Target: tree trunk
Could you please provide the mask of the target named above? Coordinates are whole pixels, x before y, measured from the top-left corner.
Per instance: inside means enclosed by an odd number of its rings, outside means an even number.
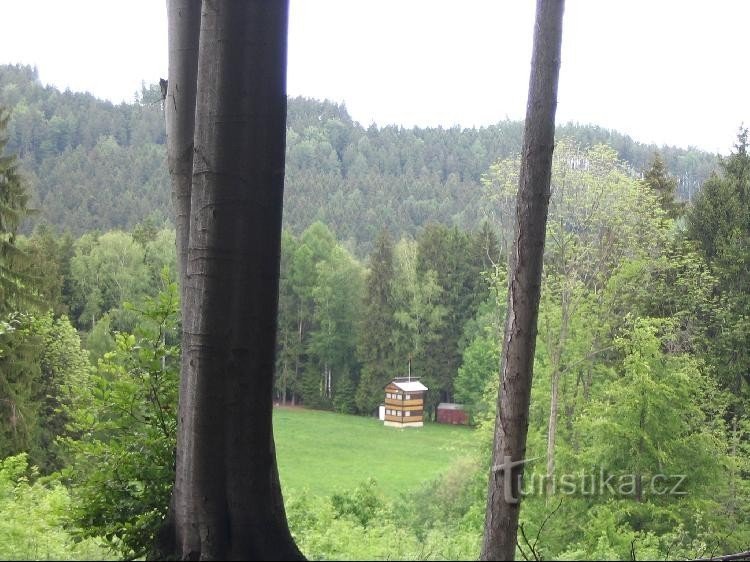
[[[175,115],[195,114],[188,215],[189,231],[186,253],[184,232],[177,226],[183,301],[183,352],[176,482],[173,500],[176,542],[175,555],[183,559],[303,559],[288,530],[279,481],[272,429],[273,380],[278,298],[286,116],[286,58],[287,2],[213,0],[202,2],[197,67],[197,93],[192,107],[187,96],[179,98],[179,83],[170,81],[167,104],[175,103]],[[172,2],[169,22],[187,36],[194,37],[185,25],[193,21],[184,10],[198,6],[201,2]],[[175,195],[178,226],[187,203]],[[181,138],[177,126],[170,122],[169,134]],[[191,54],[171,51],[177,59]]]
[[[643,501],[642,475],[642,466],[645,449],[645,442],[644,435],[646,419],[646,407],[642,405],[641,408],[639,418],[639,433],[637,465],[635,472],[635,497],[636,501],[641,502]]]
[[[193,152],[195,105],[196,96],[201,5],[201,0],[167,0],[169,66],[166,98],[164,102],[167,132],[167,148],[168,166],[172,189],[172,198],[175,214],[177,257],[180,284],[184,287],[190,220],[190,200],[193,166]]]
[[[292,392],[291,403],[294,407],[296,399],[295,393],[299,386],[300,371],[302,348],[303,350],[303,328],[302,305],[300,302],[300,305],[298,315],[298,346],[295,352],[295,361],[294,382]]]
[[[548,423],[548,434],[546,464],[546,492],[548,496],[551,496],[555,488],[554,483],[555,461],[554,455],[556,440],[559,398],[559,392],[560,372],[558,368],[555,368],[552,373],[551,388],[550,412]]]
[[[534,43],[517,206],[517,223],[512,256],[506,324],[501,366],[501,380],[494,437],[492,466],[489,478],[488,497],[481,560],[513,560],[515,556],[521,490],[535,347],[547,213],[549,201],[552,157],[554,145],[554,124],[561,48],[563,0],[538,0],[534,37]]]
[[[560,379],[562,375],[561,364],[563,351],[567,338],[568,326],[570,318],[569,309],[569,301],[566,295],[567,290],[563,289],[561,307],[561,323],[557,342],[552,357],[551,389],[550,410],[548,425],[547,455],[546,490],[548,497],[552,495],[554,489],[555,467],[555,451],[559,404],[559,397]]]
[[[169,63],[167,89],[164,105],[167,135],[167,156],[175,218],[177,263],[181,294],[181,318],[184,326],[189,312],[185,306],[185,277],[190,219],[190,201],[193,161],[194,124],[201,7],[201,0],[167,0]],[[166,558],[176,552],[179,545],[189,542],[190,537],[180,537],[175,522],[177,511],[186,512],[187,506],[177,507],[176,500],[188,498],[189,491],[185,472],[181,470],[177,472],[167,520],[157,539],[154,552],[155,558]],[[184,455],[185,447],[184,437],[192,432],[186,425],[191,422],[191,417],[184,414],[191,409],[190,396],[185,390],[186,377],[182,376],[180,383],[178,418],[181,426],[177,438],[177,459]],[[181,371],[186,373],[186,357],[183,353]],[[176,469],[184,469],[185,465],[177,460]],[[185,341],[183,336],[182,344],[184,349]]]

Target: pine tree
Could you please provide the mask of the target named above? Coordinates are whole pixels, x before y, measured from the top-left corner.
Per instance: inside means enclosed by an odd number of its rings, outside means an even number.
[[[649,169],[644,172],[643,182],[657,197],[660,205],[669,218],[676,219],[682,214],[685,204],[675,200],[675,193],[677,186],[677,180],[669,175],[665,164],[660,154],[655,152]]]
[[[370,258],[370,267],[366,282],[361,338],[358,347],[358,354],[362,365],[361,378],[356,392],[355,401],[360,413],[372,413],[383,398],[383,389],[394,376],[395,361],[392,355],[392,337],[396,329],[392,293],[392,283],[394,275],[393,254],[393,241],[386,230],[381,230],[376,241],[374,250]]]
[[[5,134],[10,114],[0,107],[0,313],[6,313],[13,309],[16,304],[29,302],[31,293],[23,276],[18,273],[18,265],[24,260],[24,254],[16,247],[16,235],[23,221],[31,212],[28,206],[29,196],[17,167],[15,155],[4,156],[7,139]]]
[[[503,349],[492,458],[493,470],[490,474],[481,560],[513,560],[516,554],[523,466],[526,447],[541,282],[554,144],[554,128],[562,35],[563,0],[538,0],[524,138],[523,158],[517,200],[517,225],[511,257],[508,291],[508,309]]]
[[[487,298],[491,291],[491,284],[489,273],[504,261],[498,236],[485,219],[471,241],[471,271],[476,280],[476,284],[474,288],[473,310],[476,311]]]
[[[461,338],[465,323],[473,317],[479,305],[487,295],[488,285],[482,285],[480,272],[482,265],[477,257],[480,252],[474,247],[474,240],[465,232],[433,224],[426,227],[419,239],[417,262],[417,275],[423,281],[430,271],[434,272],[437,283],[440,288],[440,299],[438,303],[445,309],[445,320],[438,330],[436,336],[427,346],[424,365],[425,384],[430,388],[425,408],[429,411],[436,407],[438,401],[453,401],[453,382],[458,372],[461,350]]]
[[[713,176],[706,181],[688,215],[688,235],[698,242],[706,258],[716,268],[723,269],[729,272],[740,273],[743,266],[750,262],[750,254],[747,250],[750,239],[750,154],[748,154],[748,128],[739,131],[735,152],[721,162],[722,174]],[[734,280],[729,280],[729,287],[734,287]]]
[[[733,392],[744,404],[734,406],[736,413],[750,409],[746,383],[750,383],[750,320],[746,312],[750,307],[750,291],[747,280],[750,275],[750,155],[748,151],[748,130],[741,127],[735,150],[730,156],[722,161],[722,174],[713,176],[705,182],[687,217],[689,237],[698,242],[701,251],[718,281],[720,306],[716,308],[717,322],[708,334],[710,360],[716,368],[716,375],[721,384]]]

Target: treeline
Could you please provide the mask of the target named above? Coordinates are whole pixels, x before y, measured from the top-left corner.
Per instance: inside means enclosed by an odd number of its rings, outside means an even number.
[[[0,457],[25,451],[33,463],[46,471],[63,467],[55,437],[63,434],[68,419],[59,411],[64,384],[80,383],[97,362],[116,348],[116,333],[133,333],[138,328],[139,308],[167,286],[175,271],[174,232],[146,226],[129,233],[115,231],[102,234],[90,233],[76,240],[68,236],[59,236],[46,228],[39,228],[29,237],[22,237],[15,243],[19,251],[13,266],[23,283],[11,297],[3,300],[3,318],[0,333],[0,415],[6,423],[0,424]]]
[[[297,236],[314,222],[321,221],[360,258],[369,254],[382,225],[397,239],[416,236],[422,227],[433,222],[465,230],[477,230],[486,216],[481,177],[495,160],[508,157],[520,150],[522,123],[507,121],[479,129],[439,128],[364,127],[352,120],[343,105],[302,98],[289,99],[288,115],[285,226]],[[29,66],[0,66],[0,104],[13,110],[8,129],[8,151],[18,154],[32,190],[33,204],[42,211],[34,221],[48,223],[76,235],[92,230],[130,229],[147,218],[160,225],[172,215],[164,150],[165,134],[159,86],[144,86],[131,104],[112,105],[87,94],[60,91],[40,84],[36,71]],[[642,174],[657,147],[634,142],[630,137],[597,127],[568,124],[558,129],[558,136],[571,137],[584,147],[603,142],[613,147],[635,177]],[[669,172],[678,179],[678,197],[691,199],[716,166],[716,157],[703,152],[664,147],[660,151]]]
[[[522,516],[526,537],[540,537],[520,546],[533,558],[693,558],[740,550],[750,543],[748,336],[750,253],[750,160],[747,131],[741,131],[733,151],[688,207],[673,198],[678,184],[659,155],[650,160],[640,180],[609,145],[585,145],[561,136],[555,152],[529,434],[527,480],[533,487],[524,500]],[[0,462],[3,512],[26,513],[35,505],[52,506],[35,517],[55,527],[60,557],[74,557],[75,546],[60,524],[91,540],[81,546],[96,551],[102,538],[125,559],[146,555],[166,512],[173,480],[179,355],[179,326],[173,230],[152,217],[128,229],[65,235],[40,224],[26,237],[17,235],[29,201],[12,157],[0,159],[0,418],[0,456],[19,454]],[[376,224],[367,259],[357,257],[364,247],[321,222],[283,232],[275,400],[372,416],[391,377],[411,372],[429,386],[428,410],[442,399],[463,402],[477,424],[477,458],[390,507],[378,501],[369,485],[327,500],[289,502],[290,525],[311,555],[367,558],[397,528],[410,556],[421,544],[458,558],[469,558],[482,532],[493,415],[496,407],[499,340],[506,299],[505,256],[510,247],[519,165],[516,155],[494,160],[480,176],[477,189],[487,221],[470,230],[434,222],[414,227],[415,237],[391,230],[386,220]],[[10,557],[26,557],[25,530],[10,518],[0,524],[0,545]],[[29,461],[46,473],[61,471],[49,480],[39,479]]]
[[[364,264],[354,257],[323,223],[315,222],[298,237],[283,231],[279,306],[276,393],[277,402],[370,415],[383,400],[383,387],[394,377],[410,374],[430,387],[428,409],[431,413],[440,400],[453,400],[455,380],[466,340],[465,330],[481,307],[489,307],[494,297],[488,272],[504,263],[496,234],[487,222],[475,234],[435,224],[426,227],[417,240],[401,239],[396,243],[385,229],[380,232],[374,252]],[[115,348],[116,333],[132,333],[137,325],[138,309],[146,299],[155,297],[176,274],[174,231],[145,222],[131,231],[90,232],[77,239],[57,235],[48,227],[38,227],[31,236],[19,238],[17,246],[24,256],[19,271],[26,277],[47,319],[42,327],[34,315],[30,315],[27,338],[16,332],[4,358],[20,372],[13,376],[15,381],[25,380],[23,388],[38,387],[39,393],[12,400],[27,423],[37,419],[40,427],[51,425],[38,416],[39,396],[54,396],[38,367],[43,364],[49,323],[67,326],[79,334],[93,364]],[[13,446],[0,444],[0,454],[18,450],[37,450],[36,429],[29,427],[24,431],[12,430],[19,440]],[[46,466],[39,455],[32,453],[32,460]]]
[[[747,376],[749,338],[747,318],[750,247],[750,161],[747,131],[742,129],[732,155],[722,160],[720,173],[712,176],[690,206],[679,205],[671,196],[677,184],[657,157],[641,181],[632,181],[608,146],[585,148],[560,140],[555,152],[527,448],[526,491],[520,519],[525,531],[518,549],[535,559],[641,559],[698,558],[742,550],[748,543],[748,510],[740,507],[750,493],[748,465],[750,381]],[[477,492],[462,518],[481,528],[497,392],[497,339],[491,330],[467,345],[456,383],[462,389],[471,381],[483,381],[467,399],[480,419],[486,417],[483,460],[476,477]],[[503,218],[504,193],[517,182],[518,160],[495,162],[487,176]]]
[[[328,408],[347,413],[373,414],[383,399],[383,389],[394,377],[411,375],[430,387],[426,408],[431,413],[439,401],[452,401],[454,394],[454,383],[465,341],[463,332],[481,306],[493,298],[489,279],[482,276],[503,262],[496,234],[487,223],[474,234],[436,224],[428,225],[416,240],[401,239],[396,244],[387,230],[381,230],[365,268],[343,248],[324,224],[316,222],[297,238],[286,232],[282,241],[282,254],[277,364],[277,397],[280,403],[303,403],[309,407]]]

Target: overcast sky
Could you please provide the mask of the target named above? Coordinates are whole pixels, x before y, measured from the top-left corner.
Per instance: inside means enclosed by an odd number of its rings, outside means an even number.
[[[480,126],[525,116],[534,11],[533,0],[291,0],[288,93],[345,102],[353,118],[364,125]],[[558,122],[592,123],[631,135],[637,141],[693,147],[728,154],[741,123],[750,124],[750,79],[747,36],[750,23],[750,2],[743,0],[567,0],[563,31],[563,52],[558,100]],[[3,28],[0,34],[0,63],[35,63],[43,83],[88,92],[115,101],[131,101],[143,80],[150,84],[167,75],[165,0],[1,0]]]

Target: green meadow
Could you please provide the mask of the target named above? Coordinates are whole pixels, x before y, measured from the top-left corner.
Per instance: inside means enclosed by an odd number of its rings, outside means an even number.
[[[274,431],[280,475],[283,488],[292,491],[306,490],[317,496],[324,496],[352,488],[369,478],[374,478],[380,491],[387,497],[396,498],[402,493],[418,487],[422,482],[433,479],[450,467],[453,462],[470,454],[474,448],[471,428],[428,423],[422,428],[401,429],[386,427],[377,419],[312,410],[279,407],[274,409]]]

